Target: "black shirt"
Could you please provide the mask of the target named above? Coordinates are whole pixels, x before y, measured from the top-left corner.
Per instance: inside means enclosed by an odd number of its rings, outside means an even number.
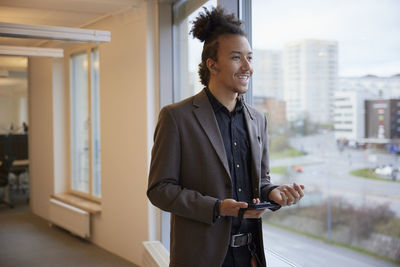
[[[244,105],[239,98],[232,113],[214,97],[207,87],[206,92],[213,109],[224,144],[229,167],[232,184],[233,193],[232,198],[238,201],[251,202],[253,198],[251,176],[251,152],[249,138],[245,118],[245,113]],[[241,221],[238,217],[233,217],[231,234],[244,233],[257,231],[257,220],[244,219]]]

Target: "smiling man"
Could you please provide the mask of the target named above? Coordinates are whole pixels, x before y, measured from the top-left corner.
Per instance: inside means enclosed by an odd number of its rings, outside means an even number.
[[[204,42],[201,62],[199,66],[200,79],[205,88],[199,94],[175,104],[164,107],[160,112],[158,124],[155,131],[147,194],[151,202],[156,206],[171,213],[171,237],[170,266],[266,266],[263,246],[261,217],[267,209],[247,209],[250,203],[271,202],[276,204],[275,209],[297,203],[303,196],[304,187],[296,184],[278,186],[271,183],[269,173],[267,123],[264,115],[244,103],[243,94],[247,92],[250,78],[253,72],[252,65],[252,51],[248,41],[240,26],[241,22],[232,15],[226,15],[222,9],[217,8],[210,11],[206,10],[197,18],[192,29],[193,36]]]

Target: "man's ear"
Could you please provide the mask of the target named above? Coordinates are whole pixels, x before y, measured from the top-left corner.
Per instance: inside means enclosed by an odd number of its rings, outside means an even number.
[[[217,64],[213,59],[209,58],[208,58],[206,62],[207,67],[210,72],[211,73],[215,73],[215,74],[220,71],[218,67],[216,66]]]

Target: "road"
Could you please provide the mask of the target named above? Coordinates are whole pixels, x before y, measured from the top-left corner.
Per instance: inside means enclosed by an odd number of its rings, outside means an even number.
[[[308,267],[367,267],[393,267],[398,266],[382,260],[344,248],[326,243],[322,241],[294,233],[282,230],[270,225],[263,225],[264,244],[266,252],[267,263],[269,267],[285,267],[289,266]]]
[[[373,167],[377,164],[388,164],[399,165],[399,157],[385,154],[374,151],[347,149],[341,152],[337,149],[333,134],[326,134],[314,136],[295,138],[291,140],[291,145],[296,148],[305,150],[308,154],[307,156],[274,160],[271,161],[271,166],[284,166],[301,165],[304,169],[303,173],[291,173],[290,178],[279,175],[272,174],[272,178],[274,183],[290,182],[294,181],[305,184],[308,192],[320,192],[321,198],[336,197],[342,198],[356,206],[387,204],[400,218],[400,182],[383,181],[367,179],[350,175],[349,172],[356,169]],[[379,162],[375,163],[369,162],[366,157],[373,153],[377,156]],[[307,201],[307,197],[303,200]]]

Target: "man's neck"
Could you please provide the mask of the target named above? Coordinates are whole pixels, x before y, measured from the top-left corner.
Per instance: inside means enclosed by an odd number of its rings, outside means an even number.
[[[226,90],[218,90],[217,87],[210,84],[209,84],[208,88],[215,98],[231,112],[233,111],[236,105],[238,93]]]

